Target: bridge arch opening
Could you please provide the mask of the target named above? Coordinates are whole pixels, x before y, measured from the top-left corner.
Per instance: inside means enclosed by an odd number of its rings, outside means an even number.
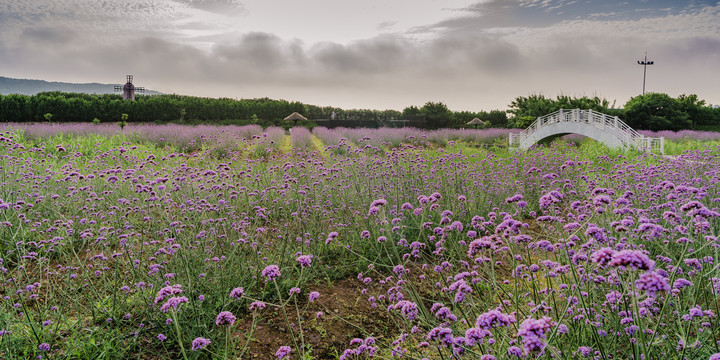
[[[558,133],[560,134],[551,135],[537,141],[537,144],[542,145],[548,145],[557,140],[560,140],[564,142],[578,142],[582,140],[588,138],[580,134],[566,133]]]

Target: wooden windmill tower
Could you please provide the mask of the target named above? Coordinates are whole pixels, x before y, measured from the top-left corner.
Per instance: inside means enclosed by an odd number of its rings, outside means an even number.
[[[135,100],[135,92],[143,92],[145,91],[144,87],[135,87],[132,83],[133,79],[133,75],[127,75],[127,83],[123,86],[115,86],[115,91],[123,91],[123,99],[126,100],[128,99],[132,101]]]

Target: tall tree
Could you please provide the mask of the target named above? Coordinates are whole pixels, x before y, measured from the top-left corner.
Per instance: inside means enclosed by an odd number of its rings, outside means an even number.
[[[624,111],[624,119],[627,124],[636,129],[643,129],[656,131],[665,130],[676,130],[688,129],[692,124],[690,119],[688,113],[684,111],[679,101],[663,93],[647,93],[632,98],[625,104]]]
[[[515,117],[539,117],[560,109],[558,102],[548,98],[541,94],[533,94],[527,97],[518,97],[514,100],[513,100],[509,106],[510,110],[507,111]]]
[[[30,104],[29,97],[25,95],[11,94],[0,97],[0,121],[17,121],[19,122],[32,120],[32,112],[30,108]]]
[[[428,127],[433,128],[439,128],[448,127],[452,124],[454,116],[453,112],[450,111],[444,103],[440,102],[428,102],[420,109],[422,114],[426,115],[426,120]]]
[[[704,100],[700,100],[696,94],[687,95],[683,94],[676,98],[682,111],[687,113],[693,128],[699,125],[720,125],[719,119],[715,118],[711,107],[707,106]]]

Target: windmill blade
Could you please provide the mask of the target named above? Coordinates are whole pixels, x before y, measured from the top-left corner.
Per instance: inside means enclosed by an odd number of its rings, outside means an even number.
[[[121,91],[123,90],[123,86],[116,86],[118,85],[114,86],[114,90],[117,91]]]
[[[143,92],[145,91],[144,87],[136,87],[133,89],[137,92]]]

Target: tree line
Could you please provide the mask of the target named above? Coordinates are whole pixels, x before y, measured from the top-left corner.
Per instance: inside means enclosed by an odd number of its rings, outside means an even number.
[[[658,131],[663,130],[703,129],[720,131],[720,107],[712,107],[695,95],[681,95],[675,98],[663,93],[649,93],[631,98],[621,109],[606,99],[597,97],[574,97],[560,95],[553,99],[540,94],[517,97],[509,105],[509,110],[505,111],[496,110],[476,113],[464,111],[458,112],[451,111],[442,103],[427,102],[422,108],[410,107],[404,109],[402,114],[425,114],[429,128],[447,127],[452,128],[463,127],[471,120],[476,117],[486,122],[486,127],[526,128],[538,117],[563,109],[590,109],[618,117],[634,129]]]
[[[293,112],[305,112],[306,107],[303,103],[268,99],[247,99],[239,100],[224,98],[219,99],[177,95],[164,95],[136,96],[136,101],[124,101],[120,95],[112,94],[93,94],[54,92],[44,92],[34,95],[21,95],[15,94],[0,96],[0,121],[30,122],[35,121],[44,121],[46,113],[52,114],[52,122],[88,122],[98,118],[101,122],[115,122],[121,120],[122,113],[127,115],[127,121],[138,122],[212,121],[230,119],[250,119],[254,117],[260,119],[281,119]]]
[[[509,111],[499,110],[474,112],[466,111],[452,111],[442,102],[427,102],[422,107],[410,106],[400,110],[344,109],[328,106],[323,107],[295,102],[265,98],[253,99],[208,98],[178,95],[137,95],[135,101],[124,101],[119,94],[93,94],[54,92],[43,92],[35,95],[0,95],[0,122],[39,122],[43,121],[64,122],[174,122],[195,124],[206,123],[277,125],[288,126],[282,120],[291,113],[297,112],[311,120],[300,125],[312,126],[314,119],[357,120],[377,120],[423,119],[426,128],[461,128],[474,118],[478,118],[486,123],[485,127],[496,127],[525,128],[538,117],[560,109],[591,109],[619,117],[633,128],[653,130],[673,130],[720,127],[720,109],[709,106],[695,95],[681,95],[677,99],[661,93],[650,93],[633,97],[621,108],[617,108],[607,100],[596,97],[572,97],[561,95],[553,99],[540,94],[518,97],[509,104]]]
[[[0,95],[0,122],[40,122],[49,120],[55,122],[175,122],[195,124],[213,122],[241,124],[255,123],[261,125],[283,125],[282,120],[293,112],[297,112],[311,120],[319,119],[330,120],[424,120],[427,128],[462,127],[469,121],[476,117],[487,122],[489,126],[506,127],[508,123],[505,111],[496,110],[489,112],[454,112],[449,110],[446,105],[440,102],[429,102],[421,107],[411,106],[402,110],[345,109],[329,106],[319,106],[266,98],[252,99],[207,98],[177,95],[136,95],[136,101],[125,101],[119,94],[94,94],[55,92],[42,92],[35,95]]]
[[[607,100],[596,97],[573,98],[566,96],[558,96],[554,99],[536,94],[525,97],[518,97],[510,105],[508,127],[523,128],[528,126],[538,117],[562,109],[590,109],[617,116],[634,129],[651,130],[655,131],[666,130],[701,129],[720,130],[720,107],[712,107],[695,95],[681,95],[675,98],[663,93],[649,93],[636,96],[627,101],[622,108],[617,108]]]

